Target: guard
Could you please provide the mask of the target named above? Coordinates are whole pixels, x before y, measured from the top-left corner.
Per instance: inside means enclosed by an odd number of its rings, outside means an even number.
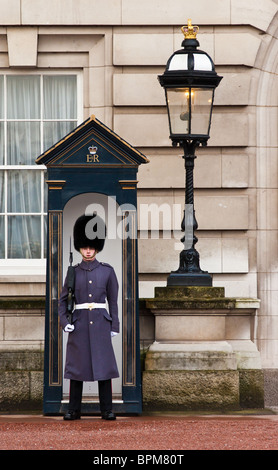
[[[70,397],[68,410],[64,416],[64,420],[71,420],[80,419],[82,397],[83,381],[98,381],[100,408],[102,419],[113,420],[117,418],[112,410],[112,388],[111,379],[119,377],[119,374],[112,343],[112,337],[119,333],[118,301],[118,282],[113,267],[108,264],[98,262],[95,255],[103,249],[106,235],[106,227],[104,222],[97,214],[80,216],[76,221],[74,227],[74,247],[82,256],[82,262],[75,266],[74,299],[75,303],[73,312],[70,321],[68,314],[68,285],[66,277],[59,301],[59,314],[61,327],[69,333],[67,345],[64,377],[70,380]],[[107,309],[106,300],[109,308]]]

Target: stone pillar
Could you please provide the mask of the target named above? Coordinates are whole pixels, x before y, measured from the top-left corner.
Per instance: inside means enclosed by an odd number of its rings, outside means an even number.
[[[258,299],[238,299],[225,297],[224,288],[210,287],[175,287],[155,288],[155,298],[145,300],[145,306],[155,315],[155,340],[146,354],[145,367],[143,374],[143,401],[145,410],[227,410],[244,408],[260,408],[264,406],[263,391],[263,378],[260,355],[253,340],[254,317],[259,304]]]

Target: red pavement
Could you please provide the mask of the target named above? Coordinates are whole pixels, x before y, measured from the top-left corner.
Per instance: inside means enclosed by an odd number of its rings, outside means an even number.
[[[186,414],[157,414],[137,416],[118,416],[116,421],[105,421],[96,416],[83,416],[81,420],[70,422],[64,421],[62,417],[55,416],[51,417],[39,415],[0,415],[0,450],[72,450],[125,451],[129,450],[152,451],[175,451],[175,455],[187,450],[278,450],[278,415],[264,410],[255,414],[212,415]]]

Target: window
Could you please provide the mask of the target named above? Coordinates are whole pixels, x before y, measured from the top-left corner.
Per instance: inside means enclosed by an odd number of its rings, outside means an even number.
[[[44,259],[46,255],[45,250],[46,216],[47,212],[46,203],[46,197],[45,170],[34,163],[37,157],[78,125],[77,95],[77,75],[46,74],[12,75],[0,75],[0,260],[35,260]]]

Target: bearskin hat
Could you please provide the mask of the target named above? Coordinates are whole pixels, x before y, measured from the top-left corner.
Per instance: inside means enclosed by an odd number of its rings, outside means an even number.
[[[78,218],[75,223],[73,231],[74,244],[74,248],[78,251],[80,251],[80,248],[90,247],[95,249],[99,252],[103,249],[105,241],[106,235],[106,226],[103,220],[95,213],[92,215],[83,215]]]

